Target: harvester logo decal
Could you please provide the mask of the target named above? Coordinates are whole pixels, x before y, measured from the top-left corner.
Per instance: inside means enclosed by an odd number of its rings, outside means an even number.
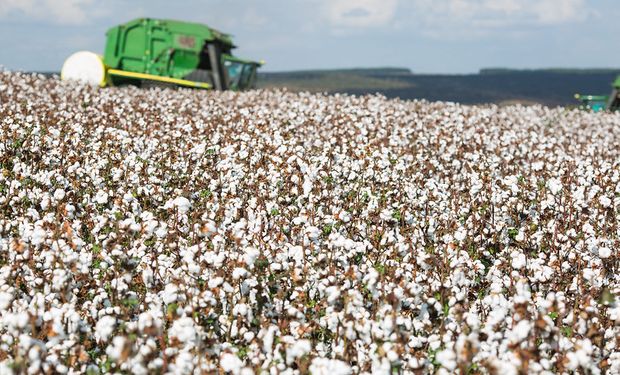
[[[187,35],[180,35],[178,38],[178,44],[183,47],[185,48],[192,49],[195,47],[196,43],[195,37]]]

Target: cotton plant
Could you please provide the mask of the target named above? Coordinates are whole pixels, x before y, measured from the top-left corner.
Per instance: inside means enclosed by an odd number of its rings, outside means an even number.
[[[34,75],[2,71],[0,80],[0,373],[17,373],[280,373],[345,374],[364,373],[612,373],[620,371],[619,245],[620,193],[620,119],[617,115],[537,106],[465,106],[451,103],[392,100],[377,94],[363,97],[259,90],[241,93],[118,87],[101,90]]]

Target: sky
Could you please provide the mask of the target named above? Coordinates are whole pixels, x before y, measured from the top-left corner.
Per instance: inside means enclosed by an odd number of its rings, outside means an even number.
[[[406,67],[417,73],[473,73],[489,67],[526,68],[570,67],[579,68],[620,68],[620,49],[617,42],[620,35],[620,3],[616,0],[192,0],[184,1],[150,0],[0,0],[0,66],[14,70],[39,71],[59,71],[65,58],[74,52],[84,49],[103,54],[106,30],[110,27],[140,17],[165,18],[204,23],[231,34],[239,47],[234,54],[250,59],[267,61],[263,71],[279,71],[363,67]]]

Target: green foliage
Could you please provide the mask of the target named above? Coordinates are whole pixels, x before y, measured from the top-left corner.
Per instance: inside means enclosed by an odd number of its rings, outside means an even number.
[[[398,210],[394,210],[392,213],[392,218],[396,220],[397,221],[401,221],[402,217],[401,212]]]
[[[564,335],[566,337],[572,337],[573,332],[572,327],[568,326],[563,326],[560,330],[563,336]]]
[[[386,268],[384,264],[375,264],[374,268],[379,274],[383,276],[386,272]]]
[[[238,348],[237,355],[241,360],[245,360],[247,358],[248,354],[249,348],[245,346],[242,346]]]
[[[136,308],[140,303],[138,299],[134,297],[130,297],[125,299],[124,299],[121,301],[122,305],[130,309]]]
[[[207,199],[211,197],[212,196],[212,192],[208,189],[205,189],[200,192],[200,197],[203,199]]]
[[[507,232],[510,239],[515,240],[515,239],[518,234],[519,230],[515,228],[508,228]]]

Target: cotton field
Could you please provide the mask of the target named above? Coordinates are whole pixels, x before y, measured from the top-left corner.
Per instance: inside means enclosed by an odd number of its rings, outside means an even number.
[[[126,373],[337,374],[452,373],[487,374],[620,373],[620,115],[541,107],[460,106],[455,104],[389,100],[381,96],[360,97],[265,91],[243,93],[125,88],[96,89],[37,76],[0,71],[0,373]]]

